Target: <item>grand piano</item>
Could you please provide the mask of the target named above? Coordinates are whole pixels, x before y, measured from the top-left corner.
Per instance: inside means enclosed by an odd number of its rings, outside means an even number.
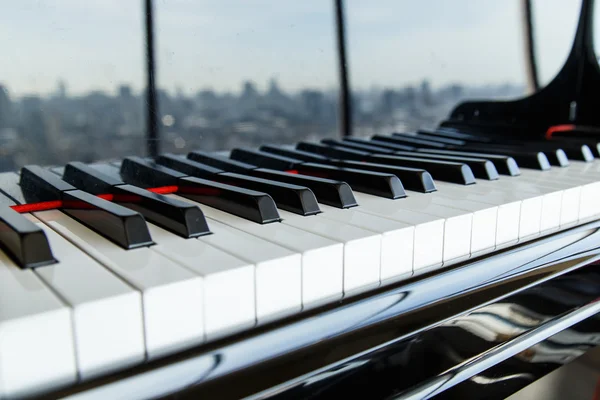
[[[341,83],[342,134],[338,137],[210,151],[200,148],[181,154],[160,151],[156,121],[157,100],[153,74],[152,3],[147,0],[149,141],[147,154],[66,164],[28,165],[0,175],[0,398],[131,399],[164,398],[239,399],[351,399],[506,398],[590,353],[600,342],[600,201],[600,116],[595,111],[600,83],[600,71],[593,47],[593,0],[583,0],[572,50],[559,74],[545,87],[518,100],[465,101],[457,105],[437,127],[407,132],[383,132],[367,137],[351,136],[350,99],[346,67],[343,3],[335,1]]]

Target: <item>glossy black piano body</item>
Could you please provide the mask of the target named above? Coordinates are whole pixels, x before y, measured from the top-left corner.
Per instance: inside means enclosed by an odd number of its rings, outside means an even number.
[[[504,398],[596,346],[600,333],[600,321],[596,315],[600,310],[600,274],[594,262],[600,259],[600,223],[595,222],[515,248],[455,266],[442,272],[392,286],[266,326],[110,376],[104,377],[52,395],[61,397],[68,395],[138,398],[277,398],[288,399],[369,398],[373,399],[402,398]]]

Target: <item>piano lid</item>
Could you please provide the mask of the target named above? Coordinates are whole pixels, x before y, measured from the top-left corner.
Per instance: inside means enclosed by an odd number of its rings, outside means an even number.
[[[453,109],[448,119],[440,124],[441,127],[458,129],[467,132],[476,132],[492,135],[512,135],[521,137],[549,137],[558,130],[567,135],[571,134],[575,136],[600,135],[600,116],[597,112],[596,100],[600,89],[600,69],[594,50],[593,30],[594,0],[583,0],[577,29],[570,53],[563,67],[553,80],[544,88],[529,96],[514,101],[471,101],[463,102]]]

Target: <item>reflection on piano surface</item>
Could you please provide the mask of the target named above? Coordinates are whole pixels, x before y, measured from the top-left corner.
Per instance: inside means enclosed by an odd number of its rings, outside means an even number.
[[[439,127],[411,132],[382,132],[363,139],[349,136],[283,145],[272,143],[215,152],[199,148],[184,154],[162,153],[153,158],[135,155],[104,161],[28,166],[0,174],[0,398],[39,396],[67,398],[328,398],[504,398],[600,344],[600,276],[596,271],[600,257],[600,140],[594,135],[600,126],[593,108],[600,83],[600,69],[592,53],[592,1],[584,0],[571,56],[556,79],[534,95],[511,102],[469,102],[459,105]]]

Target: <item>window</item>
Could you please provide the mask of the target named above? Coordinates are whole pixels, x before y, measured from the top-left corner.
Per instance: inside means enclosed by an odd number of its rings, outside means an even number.
[[[260,0],[242,1],[233,0],[211,1],[161,0],[156,5],[157,69],[162,138],[162,151],[184,153],[194,149],[213,150],[226,150],[236,147],[253,147],[267,142],[288,143],[337,135],[337,113],[338,91],[333,3],[329,1],[315,0],[293,2]]]
[[[3,59],[0,83],[0,170],[15,170],[26,164],[57,165],[75,160],[86,161],[114,158],[144,153],[145,118],[143,93],[144,77],[143,12],[138,1],[109,0],[13,1],[2,0],[0,6],[0,49]]]
[[[423,127],[434,127],[447,116],[455,105],[466,99],[492,99],[517,97],[525,92],[525,70],[523,58],[521,15],[518,1],[474,0],[425,0],[421,1],[395,0],[383,0],[375,2],[348,0],[346,6],[348,52],[350,61],[350,79],[353,90],[353,107],[354,135],[364,135],[395,130],[408,131]]]

